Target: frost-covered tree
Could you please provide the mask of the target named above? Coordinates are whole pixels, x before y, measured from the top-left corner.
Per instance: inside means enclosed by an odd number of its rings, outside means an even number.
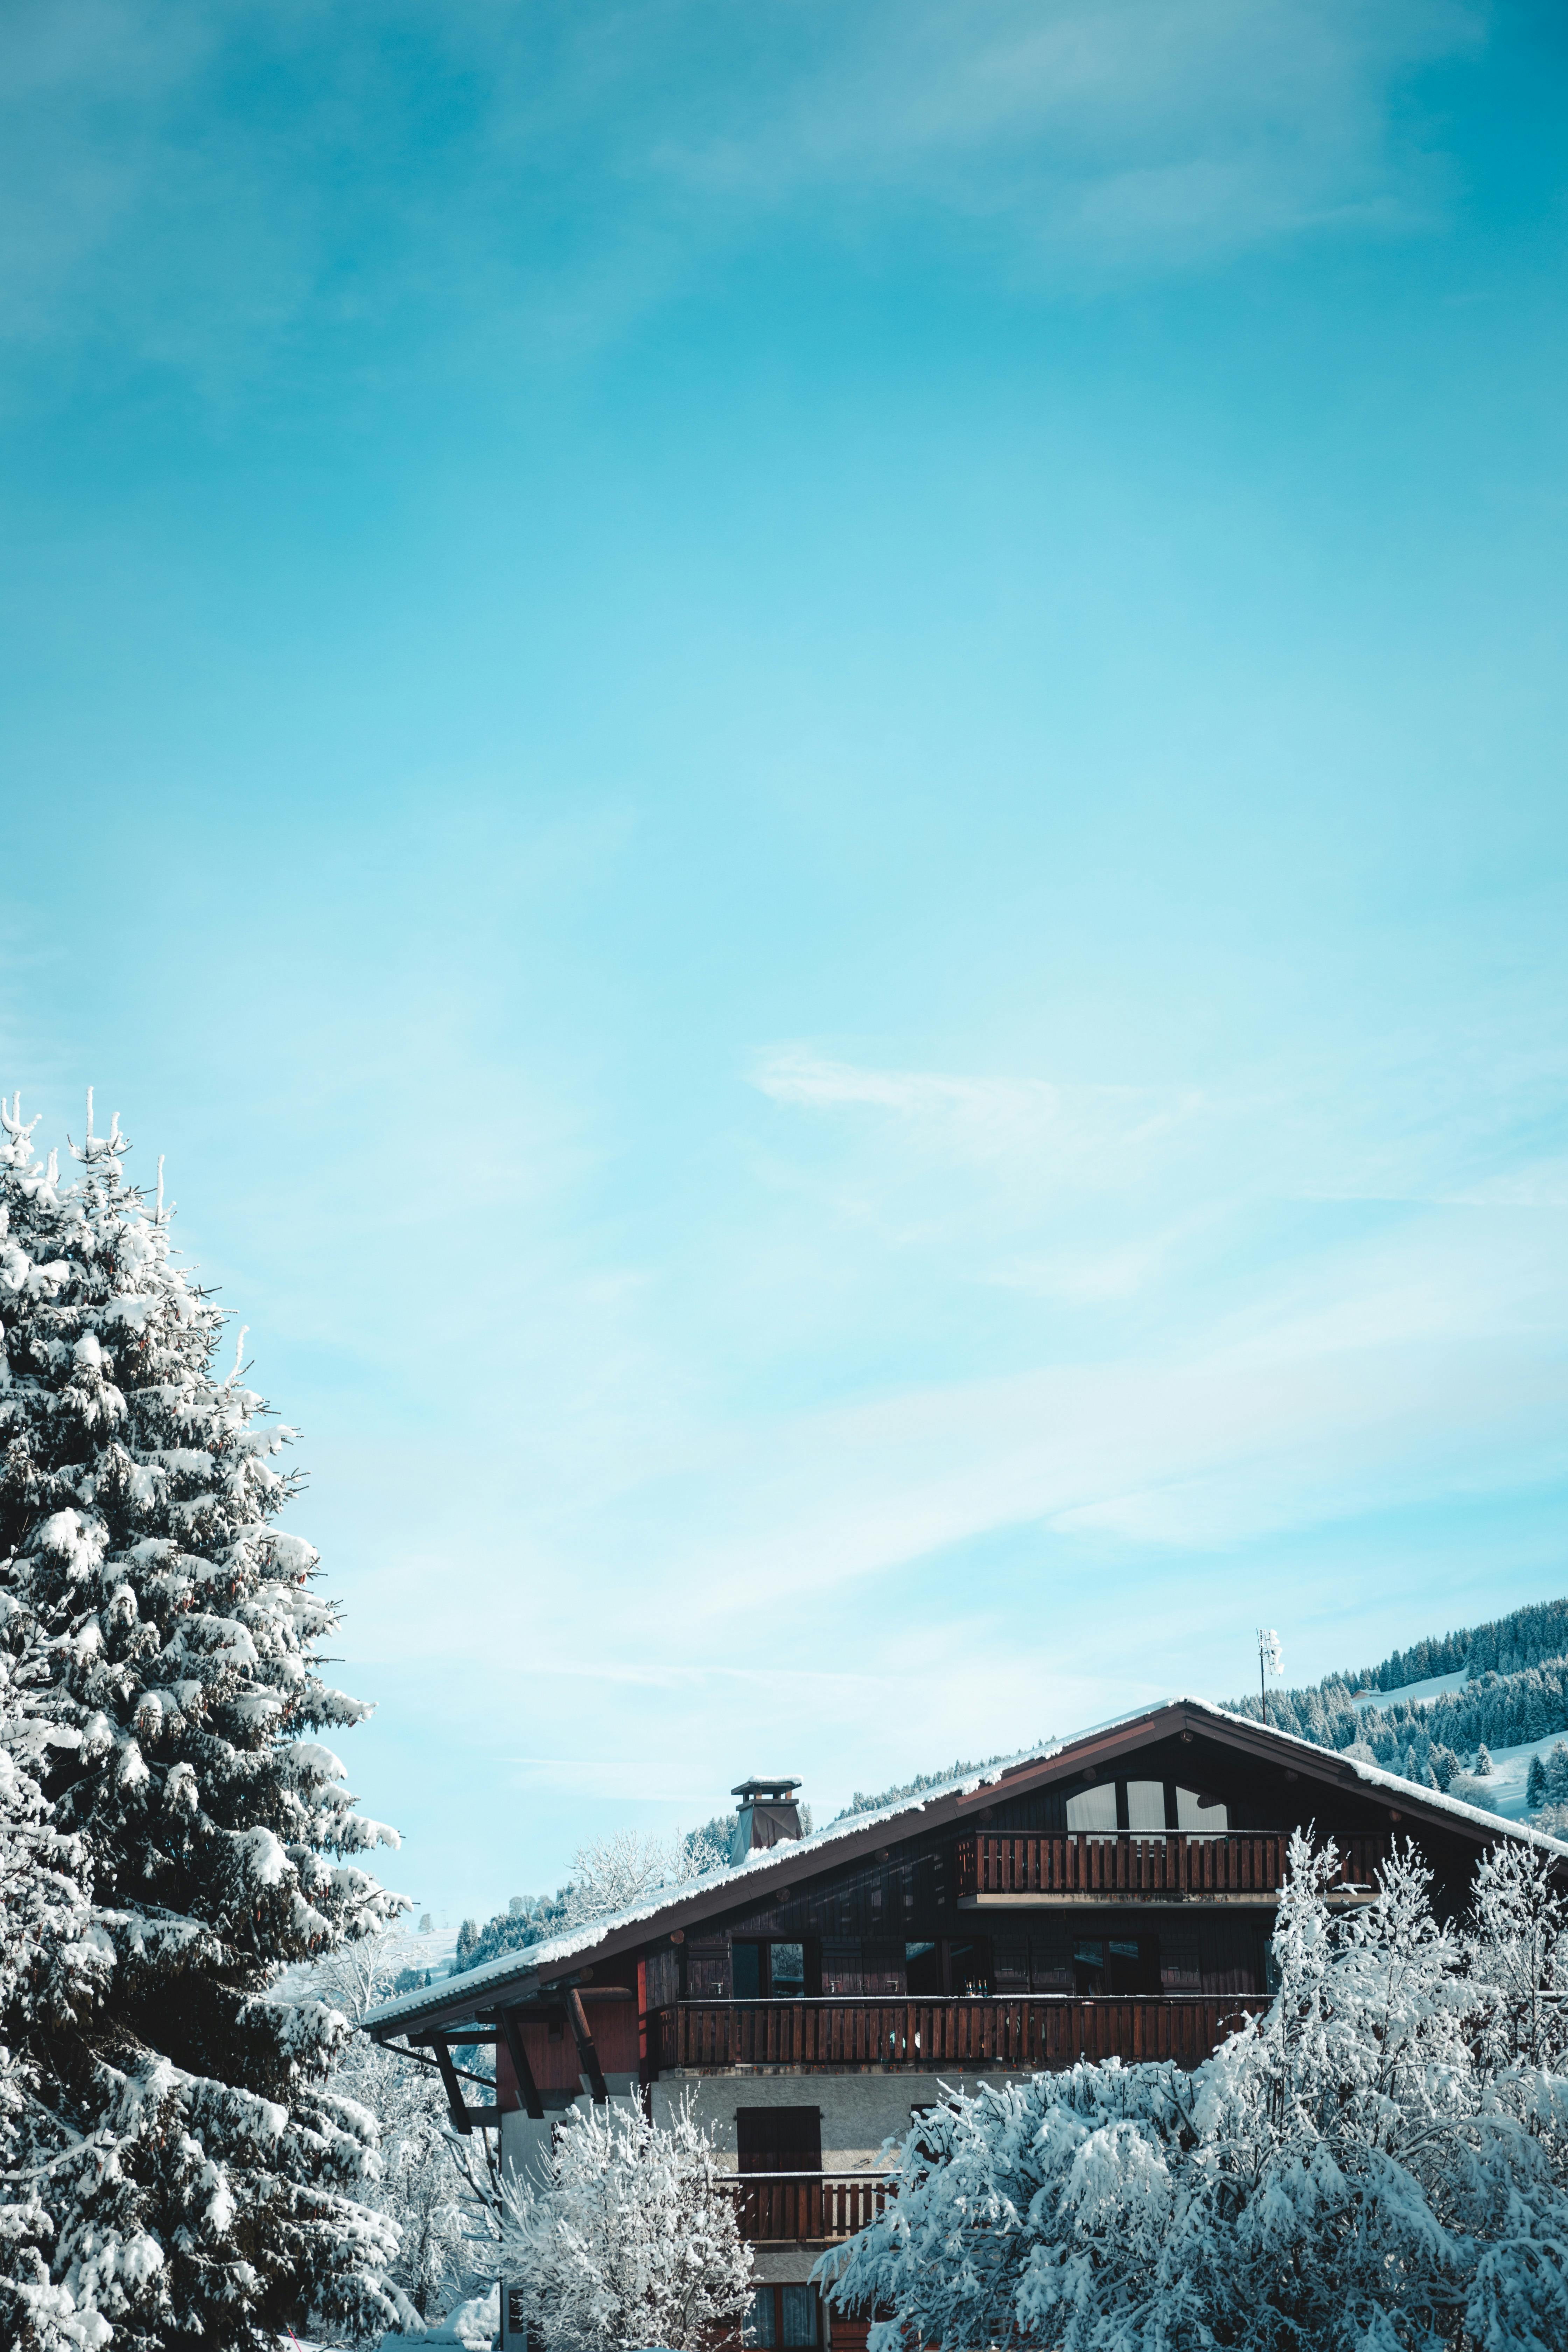
[[[1485,1744],[1483,1743],[1478,1747],[1474,1769],[1476,1777],[1483,1779],[1492,1777],[1495,1769],[1492,1759]]]
[[[1538,1752],[1531,1757],[1527,1775],[1526,1800],[1528,1808],[1532,1811],[1548,1802],[1548,1780],[1545,1763]]]
[[[474,2228],[468,2179],[454,2154],[457,2145],[440,2078],[356,2030],[328,2077],[331,2091],[374,2116],[380,2131],[381,2178],[363,2194],[398,2232],[398,2253],[389,2274],[419,2321],[430,2323],[473,2288],[477,2270],[493,2278],[493,2227]],[[405,1967],[407,1947],[395,1933],[343,1944],[310,1970],[301,1989],[304,1998],[326,2001],[359,2030],[369,2007],[391,1995]]]
[[[1437,2347],[1547,2348],[1568,2342],[1568,2083],[1560,2069],[1563,1920],[1544,1864],[1510,1846],[1481,1865],[1471,1927],[1458,1935],[1433,1920],[1426,1875],[1408,1849],[1389,1866],[1379,1902],[1350,1919],[1334,1919],[1323,1898],[1333,1860],[1296,1839],[1274,1943],[1281,1986],[1272,2005],[1200,2068],[1092,2066],[964,2096],[922,2116],[901,2151],[899,2192],[884,2215],[821,2267],[840,2306],[891,2314],[871,2329],[870,2352],[895,2352],[901,2344],[1024,2346],[1035,2352],[1435,2352]]]
[[[576,1851],[571,1879],[550,1897],[512,1896],[507,1910],[483,1924],[469,1918],[461,1923],[457,1941],[456,1966],[460,1971],[627,1908],[651,1897],[662,1887],[688,1883],[730,1862],[730,1840],[737,1818],[731,1814],[665,1842],[627,1830],[595,1839]]]
[[[380,1926],[397,1906],[353,1857],[392,1835],[357,1814],[332,1752],[311,1735],[356,1723],[369,1710],[324,1684],[316,1663],[338,1614],[314,1590],[318,1555],[274,1522],[296,1486],[276,1459],[289,1438],[235,1370],[216,1371],[222,1311],[174,1262],[168,1213],[122,1178],[125,1139],[92,1135],[90,1099],[73,1181],[37,1156],[18,1104],[5,1111],[0,1162],[0,1646],[22,1712],[6,1732],[10,1770],[32,1775],[92,1895],[89,1939],[102,1965],[68,1997],[22,2010],[12,2051],[61,2137],[48,2180],[48,2273],[78,2311],[100,2314],[126,2347],[270,2352],[279,2326],[315,2312],[351,2327],[391,2323],[400,2307],[384,2285],[395,2234],[358,2194],[376,2162],[373,2118],[323,2084],[350,2028],[331,2007],[270,2000],[279,1969]],[[43,1936],[43,1967],[66,1969],[60,1932]]]
[[[37,1777],[20,1759],[45,1751],[47,1726],[35,1716],[25,1678],[32,1661],[24,1649],[18,1656],[0,1652],[0,2341],[20,2352],[90,2352],[109,2338],[109,2326],[49,2275],[59,2191],[82,2148],[81,2137],[46,2103],[48,2084],[32,2053],[51,2026],[68,2028],[92,2008],[110,1972],[110,1954],[93,1936],[83,1847],[56,1830]]]
[[[686,2100],[668,2128],[655,2125],[638,2107],[569,2108],[557,2134],[543,2181],[507,2183],[502,2256],[508,2278],[522,2283],[530,2336],[537,2335],[548,2352],[620,2352],[654,2344],[679,2352],[707,2352],[717,2338],[737,2332],[752,2298],[751,2252],[740,2239],[734,2200],[718,2183],[710,2145]]]
[[[576,1852],[571,1881],[566,1891],[563,1926],[571,1928],[628,1908],[656,1894],[671,1874],[671,1853],[662,1840],[625,1830],[595,1839]]]

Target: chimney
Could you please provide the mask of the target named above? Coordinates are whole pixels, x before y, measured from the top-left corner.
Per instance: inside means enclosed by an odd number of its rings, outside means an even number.
[[[738,1824],[731,1843],[731,1863],[742,1863],[752,1852],[801,1838],[803,1832],[795,1793],[802,1783],[796,1779],[786,1776],[752,1776],[743,1780],[730,1792],[741,1801]]]

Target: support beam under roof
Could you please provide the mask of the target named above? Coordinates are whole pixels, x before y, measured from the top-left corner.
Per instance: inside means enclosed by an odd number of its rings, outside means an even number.
[[[606,2105],[608,2098],[607,2088],[580,1994],[575,1985],[563,1988],[567,2016],[572,2027],[583,2069],[588,2079],[595,2104]]]

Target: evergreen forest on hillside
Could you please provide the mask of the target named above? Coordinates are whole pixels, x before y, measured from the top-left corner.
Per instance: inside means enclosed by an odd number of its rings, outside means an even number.
[[[1367,1669],[1333,1673],[1316,1685],[1268,1694],[1268,1722],[1322,1747],[1367,1754],[1381,1766],[1421,1782],[1430,1777],[1445,1789],[1464,1760],[1482,1749],[1520,1747],[1568,1729],[1568,1598],[1524,1607],[1480,1626],[1425,1639]],[[1398,1695],[1434,1678],[1461,1673],[1468,1678],[1458,1688],[1415,1699]],[[1226,1703],[1233,1712],[1259,1719],[1264,1710],[1257,1694]],[[1386,1705],[1365,1700],[1371,1692],[1388,1695]]]

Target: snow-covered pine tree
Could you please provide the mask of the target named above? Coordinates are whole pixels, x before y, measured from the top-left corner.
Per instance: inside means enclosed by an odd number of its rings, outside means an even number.
[[[24,1646],[16,1657],[0,1649],[0,1916],[5,1926],[0,1940],[0,2341],[18,2352],[91,2352],[110,2335],[106,2321],[79,2311],[69,2292],[50,2279],[57,2180],[79,2153],[79,2137],[43,2103],[47,2087],[29,2047],[50,2026],[66,2026],[92,2007],[113,1966],[109,1953],[93,1938],[80,1843],[59,1834],[29,1759],[47,1752],[47,1722],[37,1716],[28,1695],[28,1669],[36,1664]]]
[[[372,2118],[322,2086],[348,2026],[326,2005],[279,2006],[268,1994],[279,1969],[383,1924],[399,1906],[350,1856],[393,1835],[355,1814],[337,1759],[307,1734],[359,1721],[369,1709],[324,1685],[315,1664],[337,1612],[312,1591],[318,1555],[272,1523],[296,1486],[274,1459],[289,1438],[238,1375],[215,1373],[223,1313],[173,1261],[167,1213],[122,1180],[123,1138],[92,1136],[90,1098],[76,1181],[62,1183],[56,1153],[40,1164],[18,1104],[5,1112],[0,1156],[0,1643],[32,1717],[31,1755],[61,1835],[77,1840],[91,1878],[95,1937],[109,1964],[90,2002],[56,2002],[22,2018],[18,2053],[72,2153],[49,2173],[53,2279],[140,2352],[196,2346],[270,2352],[279,2326],[317,2312],[351,2326],[392,2323],[399,2305],[383,2288],[395,2233],[354,2193],[374,2161]]]
[[[1548,1781],[1546,1767],[1538,1751],[1531,1757],[1527,1776],[1526,1800],[1528,1809],[1533,1811],[1548,1801]]]
[[[1477,1778],[1488,1778],[1492,1776],[1495,1769],[1492,1759],[1484,1742],[1478,1747],[1474,1771]]]

